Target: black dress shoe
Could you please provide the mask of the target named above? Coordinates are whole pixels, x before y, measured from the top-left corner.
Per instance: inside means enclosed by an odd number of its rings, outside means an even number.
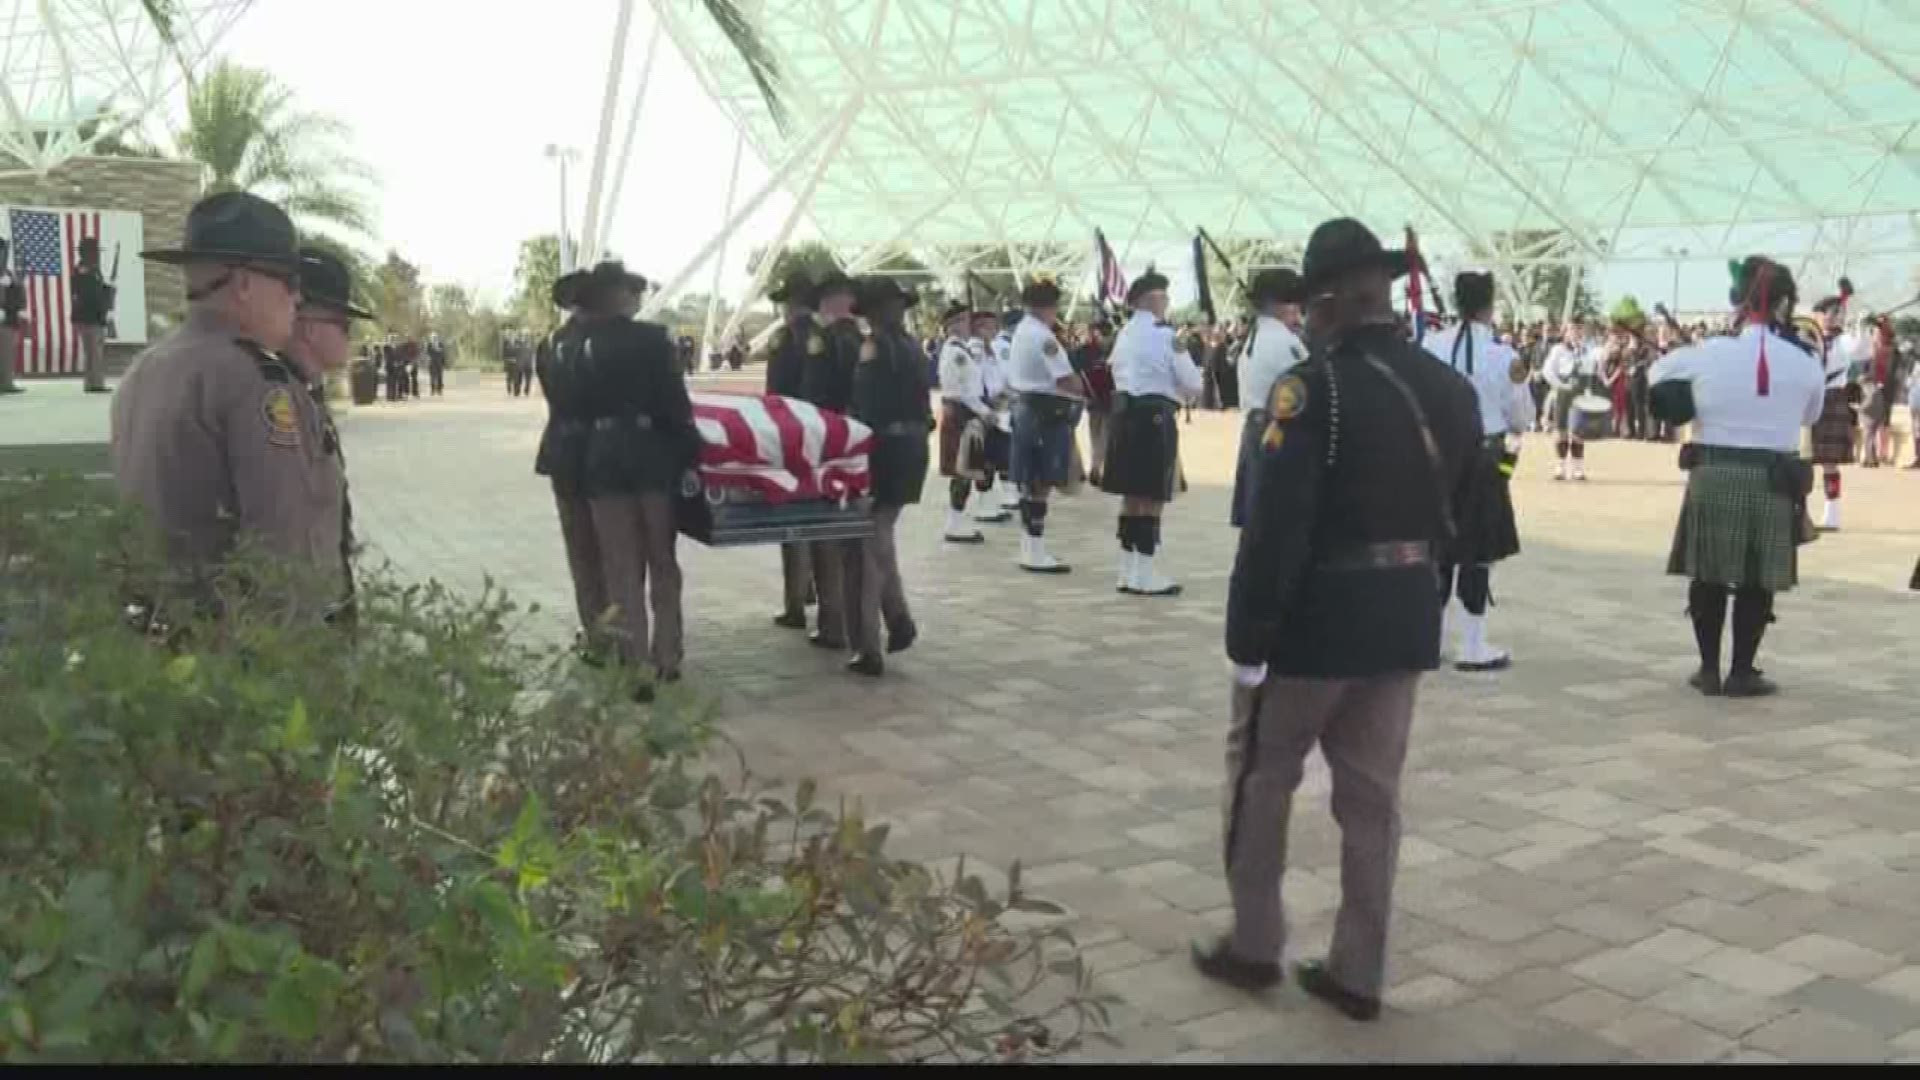
[[[782,628],[800,630],[806,630],[808,625],[805,613],[783,612],[774,616],[772,620],[775,625]]]
[[[837,650],[845,648],[845,642],[841,640],[828,636],[816,630],[808,636],[808,640],[811,645],[820,648]]]
[[[903,652],[912,647],[918,636],[917,626],[909,624],[900,632],[889,635],[886,649],[889,654]]]
[[[1731,671],[1723,682],[1722,695],[1732,698],[1742,698],[1768,696],[1778,692],[1778,686],[1757,669]]]
[[[1209,945],[1198,942],[1190,943],[1190,957],[1195,968],[1203,975],[1215,981],[1243,990],[1254,992],[1265,991],[1283,982],[1283,974],[1278,963],[1249,961],[1233,956],[1226,939],[1222,938]]]
[[[1302,961],[1295,966],[1296,979],[1303,990],[1327,1003],[1352,1020],[1364,1022],[1377,1019],[1381,1010],[1380,1000],[1355,993],[1342,987],[1335,981],[1322,961]]]
[[[1688,682],[1690,686],[1706,696],[1720,696],[1723,690],[1722,679],[1717,669],[1710,669],[1703,667],[1689,677]]]
[[[97,387],[84,387],[86,393],[110,393],[112,388],[105,386]]]
[[[847,667],[850,672],[869,677],[881,677],[884,673],[884,663],[880,656],[869,654],[862,654],[854,657],[848,661]]]

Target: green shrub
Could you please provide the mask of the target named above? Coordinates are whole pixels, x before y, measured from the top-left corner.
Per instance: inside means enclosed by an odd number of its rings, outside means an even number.
[[[218,620],[174,600],[158,606],[163,629],[135,630],[123,606],[129,596],[168,596],[175,589],[145,535],[85,484],[0,483],[0,912],[0,1061],[614,1061],[1016,1059],[1060,1053],[1103,1025],[1105,1012],[1064,931],[1011,927],[1008,912],[1052,912],[1018,890],[997,901],[972,877],[950,882],[884,854],[885,827],[866,824],[857,809],[816,807],[811,784],[791,797],[707,770],[711,709],[693,692],[670,687],[654,707],[634,707],[618,675],[587,670],[537,640],[527,612],[493,589],[472,599],[374,574],[364,580],[352,630],[310,624],[296,576],[262,558],[242,558],[195,594],[218,599]]]

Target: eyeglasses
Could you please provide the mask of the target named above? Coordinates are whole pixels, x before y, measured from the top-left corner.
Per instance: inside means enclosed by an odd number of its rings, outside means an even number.
[[[297,294],[300,290],[300,277],[297,271],[280,269],[259,264],[234,264],[229,268],[237,270],[244,270],[275,281],[282,285],[288,292]]]

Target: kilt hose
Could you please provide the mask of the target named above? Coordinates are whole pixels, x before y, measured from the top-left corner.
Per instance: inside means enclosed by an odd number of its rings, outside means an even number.
[[[1115,412],[1109,421],[1109,445],[1100,488],[1110,494],[1165,503],[1173,500],[1177,479],[1179,405],[1170,399],[1156,396],[1139,397],[1127,395],[1123,406],[1117,400]]]
[[[1822,413],[1811,429],[1812,462],[1822,465],[1836,465],[1853,463],[1854,455],[1854,442],[1856,435],[1856,422],[1853,410],[1849,404],[1846,388],[1828,388],[1824,395]]]
[[[1737,588],[1748,587],[1774,592],[1787,591],[1797,583],[1796,510],[1794,500],[1777,486],[1774,469],[1762,451],[1744,455],[1714,454],[1715,447],[1704,447],[1703,459],[1691,469],[1668,563],[1668,573],[1698,581]]]

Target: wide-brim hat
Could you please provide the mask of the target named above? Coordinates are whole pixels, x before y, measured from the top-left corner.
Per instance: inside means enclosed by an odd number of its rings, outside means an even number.
[[[811,306],[813,302],[814,285],[809,274],[802,270],[798,270],[789,274],[767,293],[767,299],[775,303],[793,302]]]
[[[575,270],[558,276],[551,287],[550,298],[555,307],[570,308],[578,305],[580,288],[588,276],[588,270]]]
[[[1256,305],[1271,302],[1296,303],[1304,299],[1301,276],[1298,272],[1287,268],[1271,268],[1257,271],[1249,284],[1249,299]]]
[[[351,300],[352,282],[350,271],[344,262],[332,253],[314,247],[302,247],[300,269],[301,305],[314,305],[338,310],[353,319],[373,320],[374,314]]]
[[[1057,283],[1050,280],[1041,279],[1028,282],[1022,289],[1020,295],[1021,303],[1028,307],[1042,308],[1057,306],[1063,294]]]
[[[1136,305],[1141,297],[1150,292],[1168,290],[1170,283],[1168,278],[1156,271],[1149,270],[1131,283],[1126,291],[1125,303],[1130,306]]]
[[[878,313],[883,306],[889,303],[898,303],[903,309],[915,306],[918,302],[918,295],[907,290],[891,277],[880,276],[861,279],[857,284],[853,312],[864,317]]]
[[[622,289],[643,293],[648,289],[648,280],[642,275],[628,270],[620,259],[600,261],[588,272],[581,289],[594,291]]]
[[[1323,222],[1311,235],[1304,255],[1301,277],[1304,286],[1310,293],[1349,274],[1365,270],[1381,270],[1396,278],[1405,275],[1410,267],[1405,250],[1384,248],[1377,236],[1362,223],[1352,218],[1340,218]]]
[[[823,275],[813,286],[811,294],[812,303],[815,307],[827,296],[839,293],[858,294],[858,283],[843,271],[835,269]]]
[[[196,203],[188,213],[180,247],[145,250],[140,257],[161,263],[178,264],[201,261],[263,264],[299,268],[301,261],[296,230],[290,218],[279,206],[248,192],[231,191],[212,194]]]

